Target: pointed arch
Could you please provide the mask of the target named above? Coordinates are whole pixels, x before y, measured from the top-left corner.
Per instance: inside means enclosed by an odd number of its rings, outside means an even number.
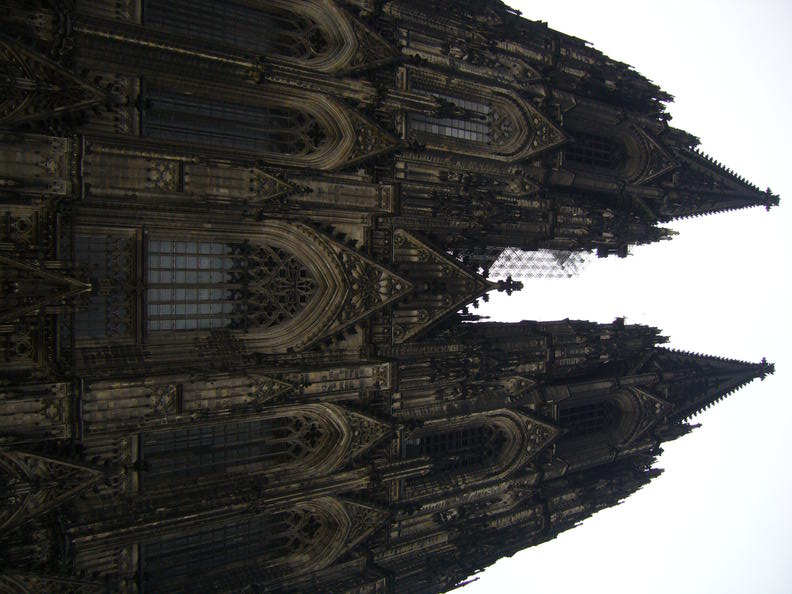
[[[349,165],[393,149],[398,141],[366,118],[326,95],[289,87],[270,85],[260,87],[253,93],[229,95],[226,89],[192,85],[185,83],[174,87],[171,82],[151,80],[143,92],[147,100],[147,107],[142,117],[142,135],[172,145],[177,150],[183,150],[184,144],[197,145],[210,152],[223,148],[218,157],[227,159],[229,154],[237,154],[240,158],[257,160],[274,165],[330,170]]]
[[[380,36],[370,30],[331,0],[269,0],[265,2],[250,0],[143,0],[143,25],[150,29],[188,40],[199,39],[205,43],[246,53],[253,53],[270,60],[279,60],[305,68],[329,73],[377,65],[392,58],[395,52]]]
[[[341,554],[346,547],[354,522],[343,502],[330,496],[298,503],[282,510],[244,514],[218,522],[203,522],[184,527],[155,539],[144,540],[141,544],[141,556],[144,588],[153,591],[175,591],[189,584],[192,592],[212,592],[232,590],[255,584],[271,586],[286,577],[320,569],[327,566]],[[200,574],[202,579],[195,583],[194,576]]]
[[[405,485],[405,499],[420,498],[459,487],[503,479],[525,464],[556,439],[561,434],[558,428],[546,422],[538,420],[516,411],[502,409],[454,419],[432,421],[410,433],[403,442],[403,456],[408,457],[428,456],[441,471],[431,478],[414,479]],[[448,454],[455,458],[451,462],[461,461],[461,465],[448,466]],[[426,447],[427,439],[433,444]]]
[[[267,476],[275,480],[280,477],[325,476],[342,467],[374,445],[390,431],[389,427],[363,414],[349,411],[333,404],[307,404],[268,408],[262,413],[206,423],[190,423],[163,430],[152,429],[142,433],[140,438],[141,482],[144,489],[187,484],[214,482],[230,475]]]
[[[614,451],[626,447],[643,435],[672,409],[671,404],[639,388],[629,387],[596,397],[567,399],[560,402],[558,408],[558,424],[567,432],[558,443],[558,455],[572,464],[604,455],[609,455]]]
[[[424,69],[409,69],[408,74],[408,83],[412,92],[434,100],[436,106],[431,111],[406,113],[406,134],[409,139],[425,144],[428,148],[509,162],[522,160],[535,154],[560,145],[566,139],[560,129],[535,107],[511,90],[486,86],[468,81],[449,79],[444,75]]]
[[[107,475],[101,470],[81,464],[36,453],[19,450],[0,450],[0,474],[4,475],[3,480],[6,484],[8,499],[0,510],[0,530],[4,531],[12,529],[60,505],[104,480]]]

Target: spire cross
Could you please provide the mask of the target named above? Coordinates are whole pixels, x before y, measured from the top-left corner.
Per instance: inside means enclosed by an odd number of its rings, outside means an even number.
[[[510,274],[506,280],[499,280],[497,285],[498,291],[505,291],[507,295],[511,295],[515,291],[520,291],[523,287],[523,283],[519,281],[514,281]]]

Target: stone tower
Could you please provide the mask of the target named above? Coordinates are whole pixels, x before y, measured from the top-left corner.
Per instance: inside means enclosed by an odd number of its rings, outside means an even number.
[[[655,328],[576,321],[475,324],[463,307],[493,291],[520,289],[512,279],[488,280],[489,268],[504,248],[626,255],[627,246],[670,238],[662,224],[676,218],[779,202],[695,150],[696,138],[667,124],[664,92],[630,69],[575,39],[520,17],[498,1],[467,3],[449,0],[42,0],[8,3],[0,11],[0,358],[0,590],[11,592],[432,592],[448,589],[501,556],[544,541],[638,489],[658,472],[650,468],[661,444],[691,430],[685,419],[774,367],[667,350]]]

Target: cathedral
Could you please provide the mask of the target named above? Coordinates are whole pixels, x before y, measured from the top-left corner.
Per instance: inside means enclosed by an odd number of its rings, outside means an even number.
[[[772,208],[779,200],[697,150],[697,138],[669,124],[668,95],[628,66],[495,0],[8,0],[0,9],[0,593],[425,593],[446,592],[498,559],[548,540],[638,490],[660,472],[652,466],[662,444],[690,432],[688,418],[773,369],[772,363],[738,361],[668,349],[658,328],[577,321],[498,323],[479,320],[468,308],[495,291],[529,290],[498,261],[503,253],[546,254],[559,267],[577,254],[624,258],[630,246],[672,239],[670,220],[751,207]]]

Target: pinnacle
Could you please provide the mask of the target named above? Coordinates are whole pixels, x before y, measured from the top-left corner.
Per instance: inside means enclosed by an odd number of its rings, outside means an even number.
[[[687,358],[699,369],[699,375],[703,378],[709,378],[707,387],[682,396],[676,403],[676,412],[671,414],[677,421],[684,421],[704,410],[721,401],[753,380],[758,377],[762,379],[774,371],[774,365],[763,358],[761,362],[755,363],[664,348],[659,348],[658,351],[663,351],[673,356]],[[675,366],[672,362],[671,369]]]
[[[766,206],[767,210],[779,204],[779,196],[773,193],[769,187],[763,191],[756,185],[737,173],[697,147],[692,147],[691,152],[698,160],[716,168],[719,174],[739,183],[747,190],[754,192],[763,196],[764,200],[755,204],[747,204],[743,206],[744,207],[762,204]],[[734,206],[722,210],[735,210],[742,207]]]

